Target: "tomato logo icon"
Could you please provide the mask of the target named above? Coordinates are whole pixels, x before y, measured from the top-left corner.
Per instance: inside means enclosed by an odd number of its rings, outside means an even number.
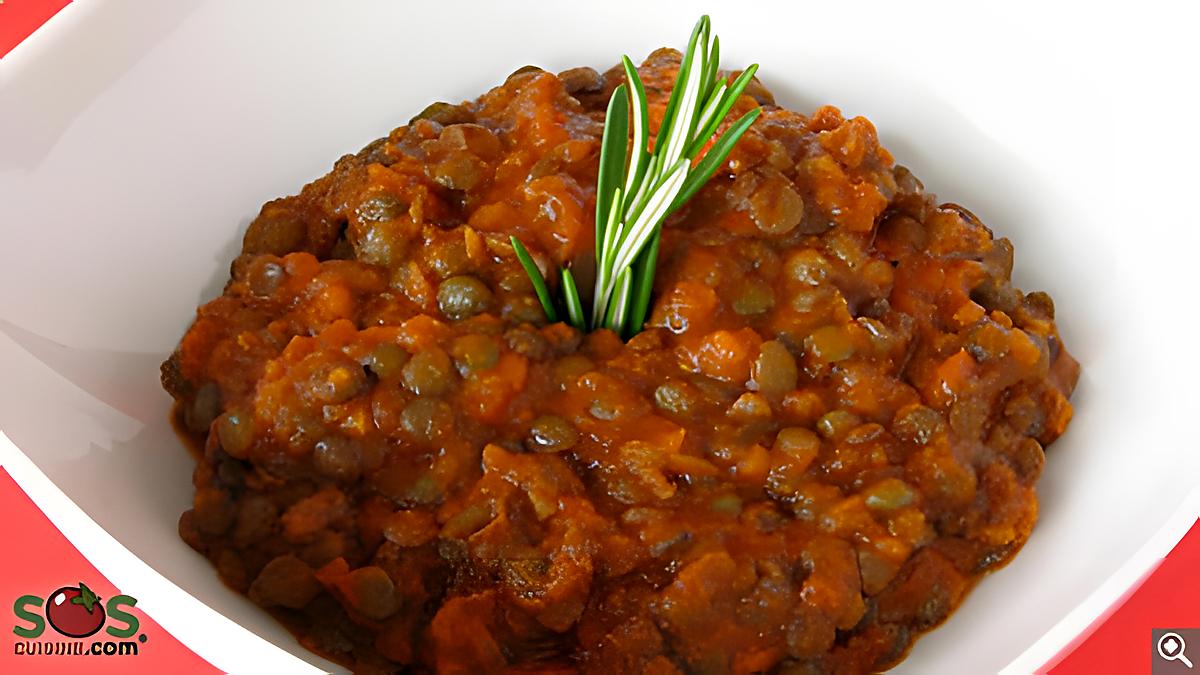
[[[77,638],[89,637],[97,632],[105,625],[106,613],[99,596],[95,595],[86,585],[80,582],[77,587],[65,586],[56,590],[49,595],[46,602],[45,615],[51,626],[62,635]]]

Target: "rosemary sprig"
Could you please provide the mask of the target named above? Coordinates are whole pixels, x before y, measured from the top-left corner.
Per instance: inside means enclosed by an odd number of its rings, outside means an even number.
[[[548,320],[553,323],[558,320],[551,295],[539,269],[526,248],[515,236],[511,236],[510,240],[520,263],[532,282],[537,296],[542,305]]]
[[[699,157],[757,70],[757,64],[752,65],[731,83],[717,79],[720,41],[712,35],[709,17],[703,15],[694,28],[655,141],[649,144],[646,90],[632,61],[626,56],[621,59],[627,80],[614,90],[607,109],[597,182],[595,235],[596,277],[590,320],[585,316],[579,292],[569,268],[561,271],[561,288],[568,321],[579,330],[608,328],[628,338],[640,330],[649,308],[663,220],[689,199],[716,173],[734,146],[760,113],[758,107],[741,116]],[[512,243],[550,321],[557,321],[558,314],[544,279],[524,246],[514,236]]]

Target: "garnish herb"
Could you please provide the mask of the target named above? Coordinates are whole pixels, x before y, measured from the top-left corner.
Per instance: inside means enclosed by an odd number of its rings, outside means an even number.
[[[710,18],[703,15],[694,28],[656,138],[650,144],[645,89],[636,68],[627,56],[621,58],[627,81],[616,88],[610,98],[602,140],[596,194],[596,278],[589,319],[570,269],[562,269],[560,288],[567,321],[580,330],[608,328],[627,338],[640,331],[649,308],[663,220],[690,198],[712,177],[740,138],[761,112],[757,107],[740,117],[700,156],[757,69],[757,63],[747,68],[732,84],[718,80],[719,40],[711,34]],[[526,248],[513,236],[512,243],[523,268],[530,277],[548,319],[557,322],[559,314],[546,283]]]

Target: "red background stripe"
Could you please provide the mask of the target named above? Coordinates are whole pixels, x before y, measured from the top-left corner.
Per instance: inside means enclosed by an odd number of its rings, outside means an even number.
[[[85,649],[94,641],[122,641],[102,631],[90,637],[77,640],[61,636],[46,622],[45,633],[29,641],[12,633],[14,625],[29,627],[26,621],[17,619],[13,610],[15,600],[26,594],[45,598],[58,588],[83,582],[105,602],[121,592],[90,563],[45,516],[4,469],[0,467],[0,538],[4,547],[0,560],[0,672],[27,675],[59,673],[120,674],[185,674],[218,672],[212,666],[167,632],[143,611],[143,604],[153,604],[153,598],[139,598],[132,612],[140,622],[138,633],[146,635],[146,641],[139,644],[138,654],[121,656],[15,655],[16,642],[83,643]],[[44,604],[40,611],[44,618]]]
[[[0,6],[0,59],[8,54],[12,49],[35,31],[68,4],[72,0],[3,0]]]
[[[1093,675],[1099,673],[1139,674],[1151,672],[1152,628],[1200,628],[1200,521],[1197,522],[1152,573],[1115,607],[1085,631],[1082,638],[1076,640],[1039,671],[1055,675]],[[1188,655],[1195,660],[1200,657],[1200,646],[1188,644]]]

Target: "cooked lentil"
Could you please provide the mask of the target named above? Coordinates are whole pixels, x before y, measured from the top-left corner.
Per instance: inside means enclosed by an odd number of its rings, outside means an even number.
[[[224,580],[283,620],[309,648],[364,672],[869,672],[898,662],[918,634],[945,619],[979,576],[1003,564],[1027,539],[1038,513],[1035,487],[1048,447],[1067,427],[1078,366],[1061,345],[1049,296],[1017,291],[1010,283],[1012,248],[963,207],[939,203],[879,145],[872,123],[826,106],[807,116],[784,109],[755,81],[729,119],[760,103],[765,110],[711,182],[666,223],[648,329],[626,345],[605,330],[587,335],[546,322],[508,242],[516,234],[545,268],[589,264],[598,147],[606,101],[621,72],[521,70],[474,102],[437,103],[292,196],[269,202],[251,224],[223,295],[203,306],[162,373],[181,420],[200,442],[194,506],[179,519],[182,538],[213,561]],[[660,118],[678,66],[679,53],[660,49],[641,67],[654,119]]]

